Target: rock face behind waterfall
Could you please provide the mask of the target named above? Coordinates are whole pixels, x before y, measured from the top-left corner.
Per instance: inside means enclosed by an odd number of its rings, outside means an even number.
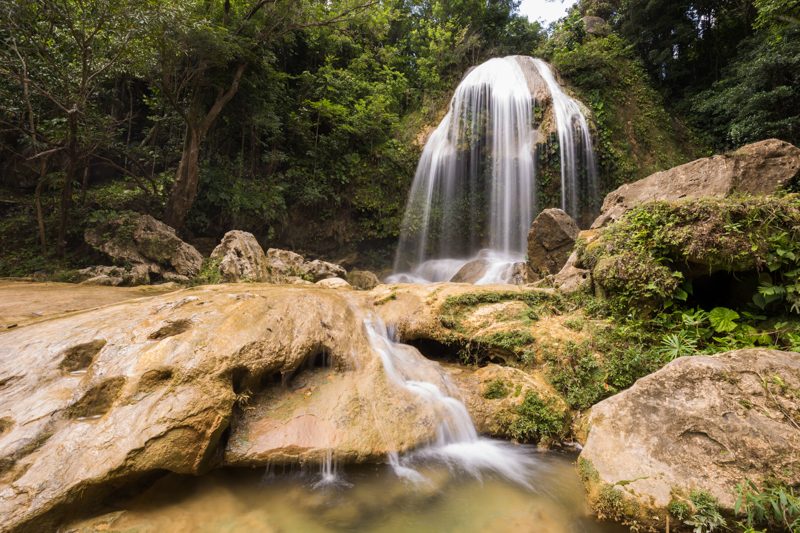
[[[253,465],[290,461],[319,461],[329,449],[345,461],[383,458],[388,451],[405,451],[434,439],[436,415],[428,404],[390,385],[380,359],[370,348],[359,312],[358,293],[310,288],[241,284],[206,287],[129,301],[21,326],[0,335],[0,531],[50,531],[63,507],[81,501],[82,494],[96,495],[156,470],[196,474],[224,464]],[[420,357],[414,366],[431,382],[446,388],[437,365]],[[67,286],[80,300],[80,291],[97,291],[96,287]]]
[[[701,159],[657,173],[636,182],[624,185],[606,196],[600,215],[592,224],[592,228],[598,228],[618,219],[631,208],[652,200],[665,200],[694,199],[704,197],[725,197],[737,194],[764,195],[773,193],[786,186],[800,175],[800,149],[784,141],[770,139],[745,146],[734,152]]]
[[[537,277],[541,277],[558,273],[566,263],[571,253],[580,229],[574,220],[564,210],[552,208],[542,211],[536,218],[532,224],[528,236],[528,264],[533,274]]]
[[[761,349],[747,349],[711,356],[696,356],[677,359],[659,371],[640,380],[631,388],[593,406],[589,419],[589,434],[580,458],[582,472],[595,505],[603,506],[603,500],[618,496],[625,503],[616,509],[622,516],[609,516],[618,520],[628,518],[664,530],[665,509],[673,498],[686,498],[691,490],[701,489],[711,493],[725,510],[732,511],[736,498],[735,485],[748,479],[759,485],[770,479],[795,487],[800,481],[800,432],[796,424],[800,417],[798,394],[800,390],[800,354]]]

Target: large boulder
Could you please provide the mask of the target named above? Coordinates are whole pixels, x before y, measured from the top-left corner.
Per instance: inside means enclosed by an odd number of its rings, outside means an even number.
[[[61,511],[90,494],[94,498],[158,470],[195,475],[225,464],[257,466],[287,462],[318,462],[330,452],[343,461],[382,460],[389,451],[404,452],[435,439],[437,414],[433,405],[389,380],[358,308],[371,309],[367,294],[299,287],[243,284],[207,286],[155,297],[137,299],[21,325],[0,335],[0,531],[56,531]],[[449,390],[439,366],[409,348],[404,355],[415,377]],[[72,286],[77,303],[84,293],[124,289]]]
[[[303,278],[315,282],[331,278],[346,278],[346,272],[344,268],[336,264],[320,260],[314,260],[303,264]]]
[[[226,282],[254,281],[259,282],[269,281],[269,271],[266,255],[253,234],[237,230],[226,232],[220,244],[211,252],[211,259],[217,261],[222,280]]]
[[[346,279],[347,275],[345,269],[336,264],[320,260],[306,261],[302,255],[286,250],[271,248],[267,252],[267,267],[269,274],[269,281],[276,283],[293,283],[300,279],[311,282],[315,282],[331,278],[339,278]]]
[[[580,457],[581,469],[596,509],[615,501],[619,519],[628,519],[664,530],[667,508],[672,500],[686,498],[693,489],[706,491],[716,498],[723,510],[732,511],[735,505],[737,484],[749,479],[759,485],[768,479],[796,486],[800,481],[800,395],[800,354],[762,349],[745,349],[712,356],[683,357],[672,362],[657,372],[639,380],[631,388],[592,407],[589,419],[589,434]]]
[[[542,277],[558,273],[565,264],[571,253],[580,230],[576,222],[563,210],[555,208],[550,208],[543,211],[538,215],[532,224],[528,234],[528,263],[531,270],[536,276]]]
[[[86,230],[84,237],[89,245],[108,256],[117,264],[146,265],[151,274],[157,274],[163,278],[171,273],[187,279],[196,276],[202,267],[203,258],[196,249],[179,238],[174,229],[149,215],[131,212],[126,212]]]
[[[745,146],[732,153],[699,159],[652,175],[636,182],[624,185],[608,194],[605,199],[599,217],[592,223],[592,228],[598,228],[617,220],[630,209],[649,201],[658,200],[669,201],[707,197],[725,197],[737,194],[762,195],[772,194],[787,185],[800,174],[800,149],[789,143],[775,139],[770,139]]]

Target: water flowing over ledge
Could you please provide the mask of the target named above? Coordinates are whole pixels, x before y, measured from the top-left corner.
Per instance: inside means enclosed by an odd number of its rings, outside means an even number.
[[[588,122],[579,104],[562,90],[549,66],[543,60],[520,56],[492,59],[472,69],[457,87],[447,114],[426,143],[415,176],[406,207],[394,268],[393,282],[425,282],[448,281],[466,264],[479,258],[489,265],[478,283],[510,282],[513,264],[524,261],[528,229],[538,211],[536,147],[544,133],[540,130],[546,120],[537,123],[537,116],[551,109],[560,152],[562,208],[575,218],[587,206],[596,205],[598,193],[596,165]]]

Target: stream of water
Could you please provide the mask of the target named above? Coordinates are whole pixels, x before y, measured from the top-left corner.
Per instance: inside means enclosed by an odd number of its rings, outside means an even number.
[[[544,455],[527,448],[526,452],[537,465],[528,479],[531,489],[491,476],[479,480],[469,475],[454,474],[444,466],[428,466],[421,471],[429,482],[420,486],[397,477],[391,468],[382,465],[351,467],[339,472],[342,482],[321,488],[317,485],[320,478],[316,471],[289,470],[284,472],[257,470],[222,470],[200,477],[169,475],[135,498],[116,501],[90,519],[74,522],[69,529],[86,533],[104,531],[192,533],[298,533],[370,532],[381,533],[477,533],[481,532],[504,533],[612,533],[625,531],[620,527],[595,521],[589,515],[571,457],[549,453]]]

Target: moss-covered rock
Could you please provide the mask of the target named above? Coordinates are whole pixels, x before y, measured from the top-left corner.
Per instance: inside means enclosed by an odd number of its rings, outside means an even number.
[[[764,305],[782,303],[797,307],[800,289],[800,198],[796,194],[779,197],[711,198],[673,202],[653,202],[634,208],[590,243],[579,247],[579,262],[591,270],[596,287],[623,306],[640,306],[651,308],[674,300],[685,300],[692,290],[691,281],[720,272],[738,273],[752,272],[760,276],[762,286],[776,287],[776,294],[758,302]]]

